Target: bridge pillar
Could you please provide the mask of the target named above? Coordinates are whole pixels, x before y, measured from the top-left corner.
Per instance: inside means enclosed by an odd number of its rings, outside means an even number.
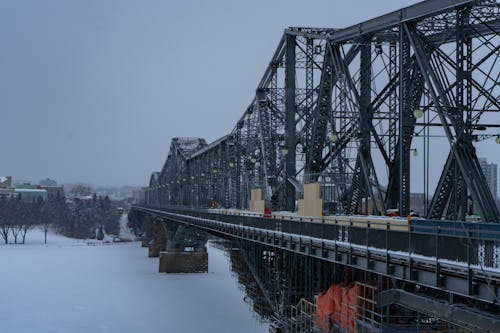
[[[170,249],[167,251],[160,252],[159,263],[159,273],[195,273],[208,272],[208,254],[205,246],[201,248],[187,251],[182,249]]]
[[[153,220],[153,224],[152,228],[153,232],[153,237],[149,244],[148,253],[148,257],[158,257],[161,251],[164,251],[166,247],[166,232],[162,220],[158,219],[154,221]]]
[[[159,273],[193,273],[208,272],[208,253],[205,245],[208,238],[207,234],[198,229],[167,220],[163,225],[166,235],[164,244],[166,245],[159,253]]]

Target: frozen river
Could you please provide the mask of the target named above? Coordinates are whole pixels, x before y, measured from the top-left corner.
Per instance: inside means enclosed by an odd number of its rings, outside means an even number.
[[[88,245],[84,242],[49,234],[48,245],[44,246],[42,233],[36,230],[28,234],[26,245],[0,245],[0,333],[23,332],[120,332],[142,332],[146,333],[165,332],[200,332],[213,333],[236,332],[243,333],[268,332],[268,325],[259,321],[247,304],[243,302],[243,296],[230,272],[229,262],[223,251],[209,245],[209,274],[157,274],[158,259],[147,258],[147,250],[136,243],[126,243],[106,245]]]

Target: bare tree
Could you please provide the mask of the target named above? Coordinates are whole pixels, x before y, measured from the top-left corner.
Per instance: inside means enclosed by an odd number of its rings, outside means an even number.
[[[4,222],[0,227],[0,233],[2,237],[4,240],[5,244],[8,244],[9,235],[10,231],[10,224],[9,224],[6,222]]]
[[[13,217],[12,210],[12,200],[8,200],[4,198],[2,198],[0,202],[0,234],[4,240],[5,244],[8,244],[9,239],[9,235],[12,224],[12,215]]]
[[[20,224],[15,223],[15,224],[12,225],[10,229],[11,233],[14,238],[14,243],[17,244],[17,240],[22,228]]]
[[[57,225],[62,216],[63,212],[58,202],[52,201],[44,201],[46,202],[39,201],[40,206],[39,223],[41,229],[44,233],[44,243],[47,244],[47,235],[52,225]]]
[[[40,204],[38,203],[32,203],[30,204],[25,206],[24,215],[24,217],[20,225],[20,229],[22,240],[22,244],[25,244],[26,236],[29,231],[33,228],[36,223],[36,222],[40,217]]]
[[[22,223],[21,230],[22,244],[25,244],[25,241],[27,233],[32,229],[34,225],[30,222],[32,221],[26,221],[23,225]]]
[[[51,224],[53,212],[52,210],[52,206],[50,203],[46,203],[42,206],[41,211],[40,228],[44,233],[44,244],[47,244],[47,235]]]

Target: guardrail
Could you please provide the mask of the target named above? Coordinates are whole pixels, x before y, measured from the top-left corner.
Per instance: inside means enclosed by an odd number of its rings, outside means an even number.
[[[394,277],[484,300],[493,301],[498,300],[500,287],[499,244],[495,230],[490,230],[487,238],[480,232],[459,233],[457,228],[441,227],[410,228],[405,231],[391,229],[391,224],[387,221],[384,229],[359,226],[359,222],[339,223],[331,223],[326,219],[312,219],[292,217],[266,218],[251,213],[228,215],[213,210],[173,207],[145,207],[135,206],[136,209],[178,222],[190,224],[215,233],[249,240],[315,257],[340,263]]]

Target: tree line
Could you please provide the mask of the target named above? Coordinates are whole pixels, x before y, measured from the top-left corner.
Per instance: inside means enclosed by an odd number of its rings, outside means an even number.
[[[69,237],[78,238],[93,238],[102,239],[105,233],[115,235],[119,235],[119,222],[120,214],[107,195],[104,197],[94,194],[91,200],[76,200],[72,206],[71,213],[71,219],[66,221],[58,226],[61,233]]]
[[[47,244],[47,234],[50,228],[54,228],[58,232],[68,237],[84,239],[89,238],[103,239],[104,233],[118,235],[120,214],[107,195],[103,197],[94,194],[91,200],[76,200],[72,203],[67,203],[65,197],[61,196],[46,200],[25,201],[18,198],[0,198],[0,234],[5,244],[11,242],[24,244],[28,232],[36,227],[44,231],[44,240]]]

